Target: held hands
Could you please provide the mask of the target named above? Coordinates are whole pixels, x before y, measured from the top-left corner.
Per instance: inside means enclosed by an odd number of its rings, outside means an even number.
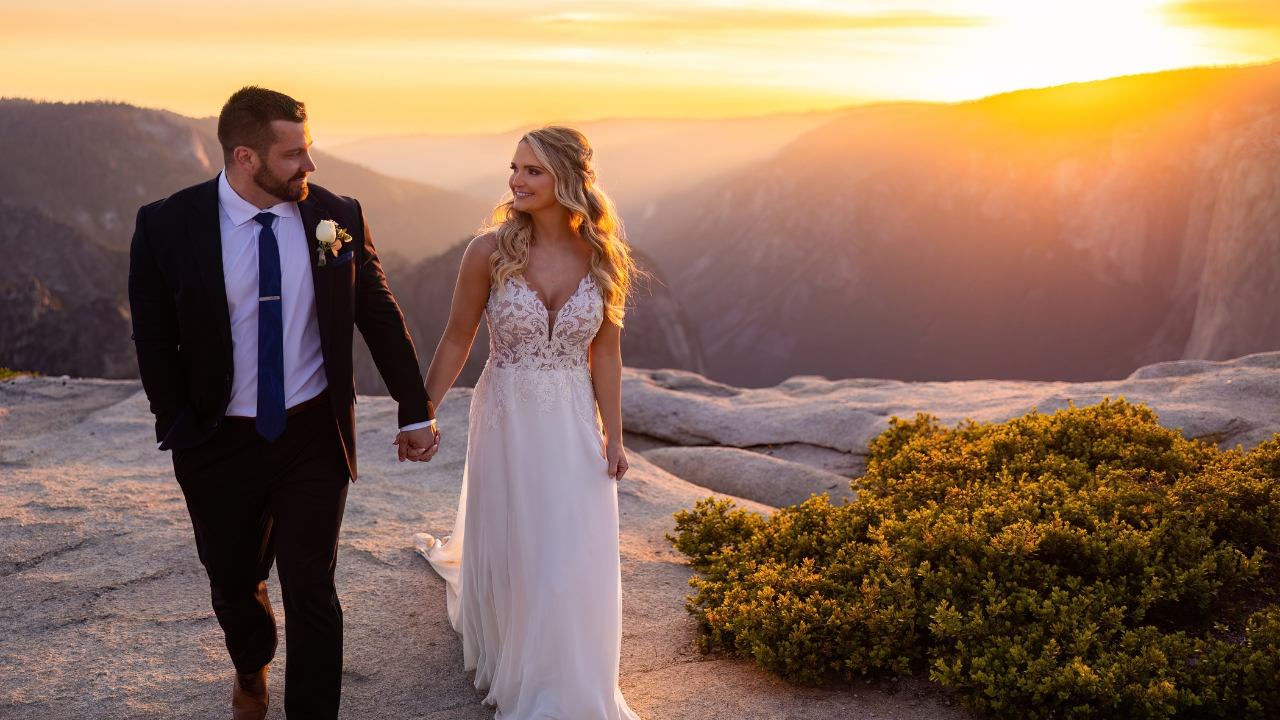
[[[399,461],[429,462],[438,450],[440,441],[440,433],[436,425],[414,430],[398,432],[392,444],[398,446],[397,452]]]
[[[611,442],[606,445],[606,456],[609,478],[619,482],[629,467],[621,441],[616,443]]]

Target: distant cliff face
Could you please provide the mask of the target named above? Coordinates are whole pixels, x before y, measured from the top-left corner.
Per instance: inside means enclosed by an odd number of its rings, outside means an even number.
[[[1187,272],[1194,277],[1197,266],[1202,267],[1193,322],[1183,358],[1222,360],[1280,347],[1280,114],[1260,107],[1233,132],[1225,136],[1214,149],[1221,161],[1211,176],[1217,182],[1205,232],[1188,245]]]
[[[52,220],[36,210],[13,207],[0,202],[0,251],[6,259],[0,263],[0,366],[38,370],[46,374],[86,377],[128,378],[137,376],[136,361],[130,337],[129,311],[119,278],[127,272],[127,255],[87,241],[72,228]]]
[[[705,366],[697,336],[679,303],[666,286],[653,261],[642,253],[636,253],[637,263],[653,277],[641,282],[628,308],[621,346],[624,364],[633,367],[658,369],[663,368],[701,372]],[[430,258],[404,270],[388,272],[388,283],[401,308],[418,352],[421,369],[425,375],[437,345],[445,330],[458,272],[467,243],[463,242],[438,257]],[[375,395],[386,394],[387,390],[364,344],[357,335],[355,369],[358,393]],[[467,361],[456,383],[460,386],[473,386],[482,372],[489,353],[488,323],[482,322]]]
[[[201,133],[174,114],[117,104],[93,103],[72,105],[0,100],[0,157],[5,165],[0,173],[0,197],[10,204],[32,207],[70,227],[90,241],[119,250],[127,250],[138,207],[213,176],[222,166],[220,152],[213,152]]]
[[[668,285],[669,279],[653,259],[642,251],[633,250],[633,255],[638,265],[648,277],[642,276],[635,281],[633,298],[628,302],[621,342],[623,361],[628,366],[638,368],[686,370],[697,373],[706,373],[706,363],[696,329],[689,319],[689,315]]]
[[[215,176],[223,164],[213,121],[110,103],[58,104],[0,99],[0,251],[6,259],[0,266],[0,365],[46,373],[109,377],[136,377],[126,293],[128,247],[139,207]],[[378,247],[388,256],[388,265],[403,264],[442,251],[472,231],[486,214],[483,202],[418,183],[390,178],[317,152],[319,171],[312,177],[319,185],[361,200]]]
[[[995,378],[1081,380],[1120,378],[1146,363],[1181,358],[1223,358],[1280,348],[1280,144],[1280,65],[1241,69],[1182,71],[1017,93],[959,105],[901,105],[863,108],[803,136],[769,161],[694,194],[665,201],[647,222],[632,224],[633,236],[671,275],[671,286],[699,329],[711,377],[738,385],[767,385],[796,374],[929,380]]]

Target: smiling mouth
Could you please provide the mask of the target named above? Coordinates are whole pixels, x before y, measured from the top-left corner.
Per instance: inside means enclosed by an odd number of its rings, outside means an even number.
[[[525,192],[515,191],[513,195],[517,198],[525,198],[530,197],[534,194]]]

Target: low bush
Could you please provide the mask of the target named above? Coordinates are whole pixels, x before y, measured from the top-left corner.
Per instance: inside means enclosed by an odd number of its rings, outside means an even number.
[[[0,381],[3,381],[24,375],[39,376],[39,374],[32,372],[16,371],[6,367],[0,367]]]
[[[733,650],[792,682],[817,683],[871,673],[927,673],[971,708],[1004,718],[1280,718],[1280,608],[1275,605],[1276,572],[1267,559],[1280,541],[1280,436],[1245,453],[1188,440],[1159,426],[1151,410],[1121,400],[989,424],[965,423],[951,430],[923,413],[913,421],[896,420],[870,444],[867,476],[855,483],[858,499],[835,507],[822,495],[766,518],[711,498],[677,514],[676,535],[667,539],[689,557],[696,572],[689,607],[705,629],[702,645]]]

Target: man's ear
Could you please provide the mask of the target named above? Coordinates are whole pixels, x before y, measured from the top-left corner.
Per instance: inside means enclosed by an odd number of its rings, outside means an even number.
[[[233,159],[240,168],[250,172],[256,168],[258,161],[258,155],[253,149],[246,146],[237,146],[233,152]]]

